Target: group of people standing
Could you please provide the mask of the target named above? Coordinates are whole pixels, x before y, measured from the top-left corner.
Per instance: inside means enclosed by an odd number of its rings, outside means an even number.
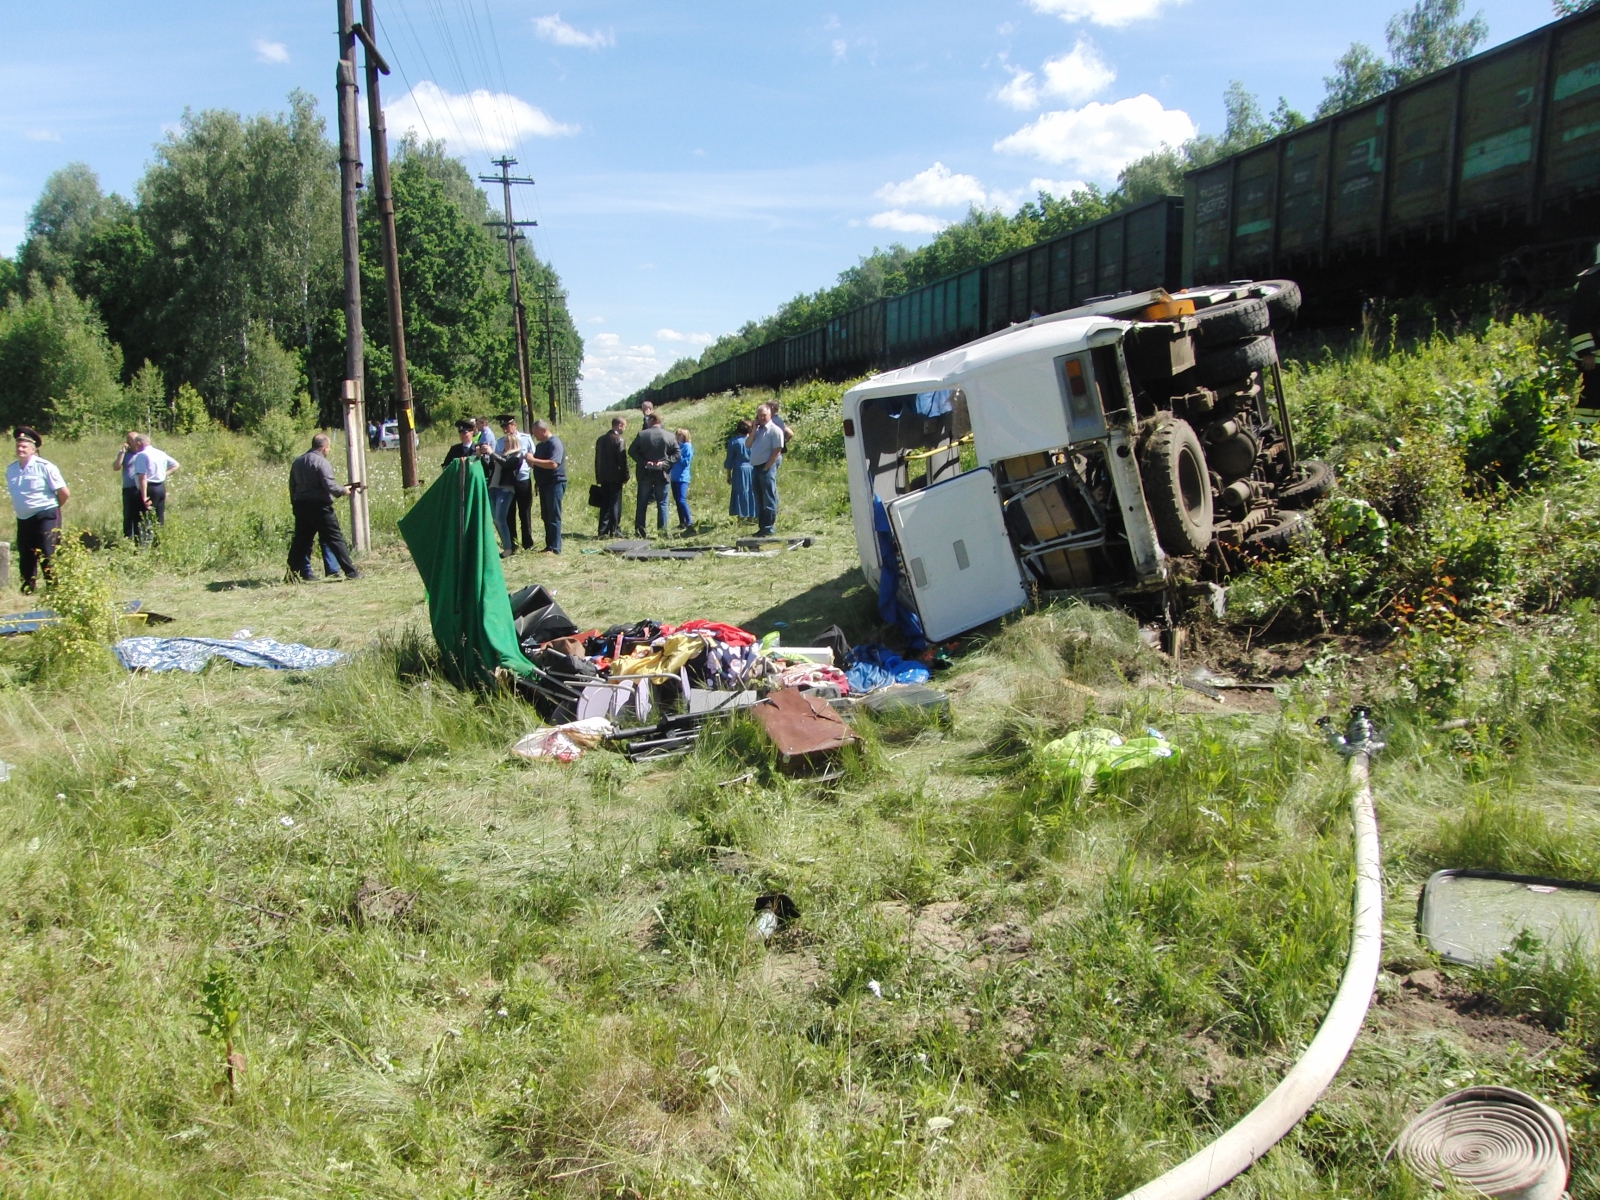
[[[534,420],[529,433],[519,431],[515,416],[503,415],[498,438],[483,417],[457,423],[458,442],[450,447],[443,463],[466,457],[483,466],[504,558],[516,553],[518,524],[521,549],[533,550],[532,499],[537,492],[547,553],[562,553],[562,509],[568,479],[565,446],[546,420]],[[669,496],[683,532],[695,532],[688,499],[695,449],[688,429],[666,430],[650,402],[645,402],[643,431],[626,443],[627,419],[618,415],[595,445],[595,506],[599,508],[599,535],[614,536],[621,532],[623,490],[637,465],[638,487],[634,531],[645,537],[647,510],[655,507],[658,531],[667,531]],[[363,485],[339,485],[329,457],[331,438],[318,432],[309,450],[292,463],[288,479],[294,523],[287,564],[295,578],[314,579],[312,550],[319,541],[327,576],[360,577],[343,537],[333,502]],[[23,592],[33,592],[42,569],[47,572],[61,532],[62,509],[71,495],[60,470],[39,454],[43,439],[35,428],[15,428],[16,458],[5,471],[17,523],[17,551]],[[778,508],[777,472],[791,434],[772,403],[760,405],[754,422],[742,421],[727,444],[724,466],[731,489],[729,516],[757,520],[761,537],[773,534]],[[168,479],[181,465],[142,432],[128,432],[112,466],[122,475],[123,536],[148,546],[157,526],[164,525]]]
[[[651,401],[642,406],[644,429],[628,444],[626,417],[612,417],[610,429],[598,438],[595,447],[595,492],[590,501],[599,509],[598,535],[604,537],[622,533],[622,492],[632,476],[630,461],[638,467],[634,536],[646,537],[648,510],[655,507],[658,532],[667,532],[669,496],[677,513],[679,533],[694,533],[694,523],[688,497],[695,451],[689,429],[666,430]],[[728,515],[742,520],[757,519],[759,536],[772,536],[778,508],[777,473],[784,449],[792,434],[778,416],[776,404],[758,406],[755,422],[741,420],[727,446],[723,465],[731,490]]]
[[[138,431],[128,431],[112,467],[122,474],[123,537],[148,545],[154,533],[153,525],[164,525],[166,501],[166,478],[179,469],[180,464],[168,454],[153,445],[149,436]]]
[[[43,440],[37,429],[26,425],[14,428],[16,458],[6,469],[6,481],[17,522],[16,548],[22,592],[33,593],[41,573],[47,574],[60,538],[63,508],[71,496],[60,469],[40,454]],[[150,437],[135,430],[127,433],[112,466],[122,475],[123,511],[123,536],[146,546],[152,541],[155,525],[165,525],[166,479],[180,468],[178,461],[152,444]]]
[[[463,419],[457,423],[458,442],[450,447],[443,462],[446,466],[457,458],[469,458],[482,465],[489,488],[492,518],[502,543],[501,558],[511,557],[519,547],[515,534],[520,523],[521,549],[534,550],[532,526],[532,499],[537,491],[545,540],[544,553],[561,554],[563,541],[562,510],[568,478],[564,443],[544,419],[534,420],[529,433],[519,431],[515,417],[508,414],[499,418],[503,433],[496,439],[485,418]]]

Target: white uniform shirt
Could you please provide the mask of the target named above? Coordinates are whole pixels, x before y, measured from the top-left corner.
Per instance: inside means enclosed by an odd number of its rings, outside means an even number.
[[[15,460],[6,467],[6,480],[16,516],[19,520],[30,518],[59,507],[56,492],[67,487],[62,474],[54,464],[35,455],[25,467]]]
[[[147,483],[160,484],[164,482],[170,470],[179,466],[178,462],[165,452],[151,445],[134,457],[134,476],[142,474],[148,476]]]

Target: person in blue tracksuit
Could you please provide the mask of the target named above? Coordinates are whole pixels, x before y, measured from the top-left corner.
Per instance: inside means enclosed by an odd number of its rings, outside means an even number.
[[[679,428],[675,432],[679,453],[677,461],[673,463],[669,471],[669,478],[674,502],[679,522],[680,532],[693,533],[693,522],[688,503],[688,497],[691,478],[691,466],[694,450],[689,429]]]

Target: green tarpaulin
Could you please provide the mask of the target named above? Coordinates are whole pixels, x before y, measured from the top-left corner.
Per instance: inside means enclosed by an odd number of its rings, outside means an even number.
[[[466,685],[491,683],[496,670],[503,667],[525,677],[535,674],[535,667],[521,652],[513,621],[482,468],[457,458],[399,521],[399,528],[425,584],[433,634],[449,671]]]

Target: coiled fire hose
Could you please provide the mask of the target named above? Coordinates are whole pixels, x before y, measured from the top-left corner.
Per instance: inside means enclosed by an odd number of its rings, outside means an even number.
[[[1355,891],[1351,949],[1341,984],[1326,1018],[1305,1053],[1274,1090],[1234,1126],[1190,1158],[1127,1195],[1122,1200],[1199,1200],[1218,1190],[1248,1168],[1294,1127],[1333,1081],[1362,1027],[1377,980],[1382,948],[1382,912],[1381,851],[1368,775],[1370,755],[1382,746],[1364,708],[1356,708],[1344,736],[1332,739],[1349,760],[1355,852]]]
[[[1504,1087],[1486,1086],[1461,1090],[1439,1099],[1409,1124],[1396,1143],[1395,1151],[1413,1174],[1439,1188],[1447,1186],[1447,1179],[1468,1193],[1512,1200],[1559,1200],[1565,1190],[1570,1164],[1565,1125],[1559,1113],[1524,1093]]]

